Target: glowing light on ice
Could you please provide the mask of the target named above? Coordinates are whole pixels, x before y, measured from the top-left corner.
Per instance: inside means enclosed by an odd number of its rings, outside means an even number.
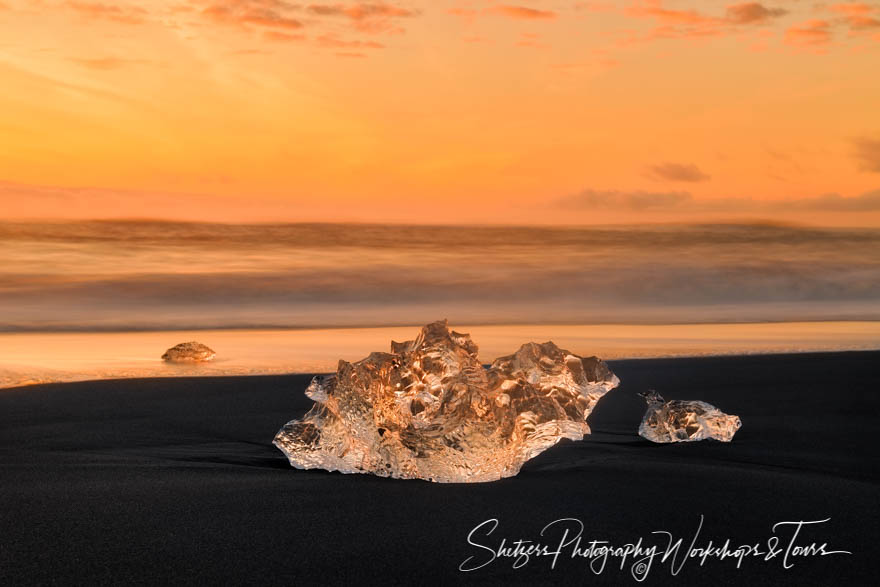
[[[564,438],[579,440],[591,432],[586,420],[600,398],[620,383],[607,365],[596,357],[583,358],[558,348],[553,342],[524,344],[515,354],[496,359],[487,371],[477,358],[478,347],[468,335],[449,330],[445,321],[426,325],[414,341],[392,344],[390,353],[376,352],[356,363],[340,361],[335,376],[315,378],[305,393],[317,403],[302,419],[289,422],[277,434],[273,443],[285,453],[293,467],[445,482],[486,482],[516,475],[524,463]]]

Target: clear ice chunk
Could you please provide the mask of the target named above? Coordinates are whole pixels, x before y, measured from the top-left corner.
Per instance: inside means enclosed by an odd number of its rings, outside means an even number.
[[[526,343],[514,354],[496,359],[487,370],[477,358],[478,347],[468,335],[449,330],[445,321],[426,325],[415,340],[401,343],[391,342],[391,353],[375,352],[355,364],[340,360],[336,375],[314,378],[305,393],[316,403],[302,419],[286,423],[273,440],[295,468],[361,473],[405,479],[422,479],[437,482],[486,482],[516,475],[524,463],[564,438],[580,440],[591,431],[585,420],[601,397],[620,383],[605,363],[595,357],[581,358],[550,343]]]
[[[639,428],[639,435],[648,440],[657,443],[666,443],[696,441],[707,439],[713,439],[724,442],[730,442],[741,425],[739,416],[726,414],[715,407],[703,401],[682,401],[678,400],[666,401],[660,394],[653,390],[647,392],[639,394],[648,402],[648,407]]]

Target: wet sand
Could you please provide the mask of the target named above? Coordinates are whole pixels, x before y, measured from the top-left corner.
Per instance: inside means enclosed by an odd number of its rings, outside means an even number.
[[[339,359],[358,361],[376,350],[389,350],[391,340],[404,341],[417,337],[422,325],[395,327],[262,330],[256,329],[187,331],[0,333],[0,388],[34,384],[108,379],[195,376],[268,375],[335,371]],[[880,350],[880,322],[819,322],[784,322],[701,324],[512,324],[482,325],[450,324],[456,331],[469,333],[480,346],[480,359],[486,363],[515,351],[525,341],[553,341],[561,347],[582,356],[597,355],[605,359],[643,358],[770,353]],[[184,341],[200,341],[218,352],[213,361],[196,365],[173,365],[159,360],[165,350]]]
[[[543,526],[561,518],[578,518],[585,524],[584,541],[666,543],[651,532],[665,529],[689,545],[704,515],[698,543],[766,544],[775,522],[832,519],[801,531],[798,545],[828,542],[827,550],[849,550],[854,554],[792,558],[793,568],[783,569],[782,557],[723,561],[690,559],[673,578],[669,564],[655,561],[645,584],[789,584],[793,585],[872,584],[880,539],[876,508],[880,477],[876,456],[877,417],[880,413],[880,352],[840,353],[611,361],[623,384],[601,401],[589,420],[594,433],[582,442],[564,442],[526,464],[518,477],[487,484],[447,485],[292,469],[270,440],[281,425],[306,411],[311,403],[302,392],[310,377],[297,375],[114,380],[31,386],[0,391],[0,584],[319,584],[474,583],[539,584],[564,581],[580,584],[637,584],[613,559],[599,576],[565,550],[552,571],[548,558],[532,558],[524,568],[512,569],[513,559],[498,560],[468,574],[458,571],[464,560],[485,561],[488,551],[468,544],[468,532],[488,518],[500,520],[494,534],[475,539],[494,549],[503,538],[540,540]],[[705,400],[741,417],[744,424],[731,445],[711,442],[659,446],[640,439],[636,432],[645,405],[634,393],[653,386],[669,398]],[[789,532],[780,532],[780,548],[788,545]]]

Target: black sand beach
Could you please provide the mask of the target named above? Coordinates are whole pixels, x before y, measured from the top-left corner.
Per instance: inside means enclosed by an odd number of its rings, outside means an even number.
[[[622,361],[610,363],[623,383],[601,401],[589,420],[594,434],[581,442],[564,442],[526,464],[519,476],[490,484],[448,485],[293,469],[270,441],[282,424],[306,411],[312,403],[302,393],[310,377],[294,376],[123,380],[38,386],[0,391],[0,584],[365,584],[485,582],[535,584],[564,581],[582,584],[635,584],[628,561],[624,571],[614,559],[599,576],[592,573],[587,562],[563,552],[552,571],[549,558],[534,558],[523,568],[512,570],[513,559],[500,560],[467,574],[457,570],[466,559],[486,560],[486,550],[468,545],[467,534],[482,521],[497,517],[500,526],[480,543],[496,548],[502,538],[539,540],[542,527],[559,518],[578,518],[585,524],[583,548],[590,539],[666,545],[654,530],[668,530],[689,546],[703,515],[705,519],[697,544],[766,544],[777,521],[831,520],[802,530],[796,544],[828,543],[827,550],[850,550],[853,554],[789,558],[794,567],[785,570],[782,556],[746,558],[739,569],[734,559],[688,560],[674,578],[667,563],[655,560],[646,584],[714,584],[873,585],[880,537],[877,525],[878,488],[877,439],[880,411],[880,352]],[[635,392],[654,387],[669,398],[705,400],[741,417],[744,425],[731,445],[711,442],[656,446],[636,436],[644,405]],[[788,547],[791,530],[781,529],[779,548]]]

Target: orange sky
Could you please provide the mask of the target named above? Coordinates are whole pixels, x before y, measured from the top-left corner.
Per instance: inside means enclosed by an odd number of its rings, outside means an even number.
[[[235,221],[239,220],[568,223],[762,219],[880,226],[880,2],[834,4],[787,0],[758,3],[704,0],[555,1],[414,0],[385,2],[250,0],[40,1],[0,0],[0,218],[141,217]]]

